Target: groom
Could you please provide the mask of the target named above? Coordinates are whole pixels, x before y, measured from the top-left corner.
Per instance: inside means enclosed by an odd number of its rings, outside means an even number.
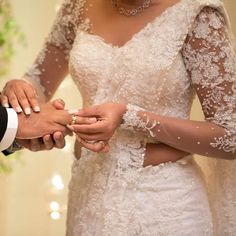
[[[7,155],[12,153],[19,148],[19,147],[15,141],[15,139],[20,139],[22,140],[27,139],[31,139],[40,138],[48,134],[52,134],[57,131],[64,133],[66,132],[66,125],[71,122],[71,116],[68,112],[64,111],[64,105],[58,100],[53,101],[55,102],[43,104],[41,107],[41,113],[32,113],[30,117],[23,114],[18,114],[11,108],[5,108],[0,105],[0,151]],[[64,142],[64,138],[61,134],[60,137],[57,141],[59,145]]]

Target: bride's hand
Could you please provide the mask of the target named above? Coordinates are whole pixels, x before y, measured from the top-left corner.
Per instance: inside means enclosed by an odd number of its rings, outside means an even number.
[[[80,146],[85,148],[91,151],[101,153],[105,153],[109,152],[110,148],[108,141],[107,142],[103,141],[99,141],[91,142],[86,141],[79,137],[79,135],[77,135],[77,141],[79,142]]]
[[[126,110],[126,106],[125,104],[115,103],[108,103],[104,104],[81,110],[75,114],[81,117],[95,117],[97,118],[97,122],[93,124],[87,125],[75,124],[68,127],[77,134],[81,140],[84,145],[84,140],[89,141],[103,141],[106,143],[113,135],[115,131],[120,125],[122,121],[123,114],[124,114]]]
[[[1,94],[1,104],[3,107],[7,107],[11,106],[17,113],[21,113],[23,110],[26,115],[30,115],[31,111],[31,107],[32,108],[34,112],[39,112],[40,108],[38,98],[35,90],[33,86],[29,83],[23,80],[19,80],[15,79],[16,80],[11,80],[7,82]]]

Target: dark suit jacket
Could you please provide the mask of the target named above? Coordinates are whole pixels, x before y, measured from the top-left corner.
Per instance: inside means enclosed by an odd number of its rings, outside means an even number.
[[[6,108],[0,106],[0,142],[2,141],[2,137],[3,138],[7,128],[8,120],[8,114]],[[10,154],[9,152],[5,151],[3,151],[3,154],[6,155]]]

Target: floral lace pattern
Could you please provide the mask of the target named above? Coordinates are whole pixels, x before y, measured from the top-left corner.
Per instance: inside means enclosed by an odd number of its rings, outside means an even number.
[[[122,129],[128,129],[135,131],[135,130],[139,131],[146,131],[149,133],[150,137],[155,137],[155,135],[152,130],[157,124],[158,126],[159,122],[155,120],[156,121],[150,121],[148,117],[149,116],[145,116],[146,119],[144,120],[140,118],[137,114],[140,111],[145,111],[139,107],[129,104],[128,103],[126,112],[123,116],[123,123],[121,126]]]
[[[55,23],[42,51],[32,69],[28,74],[26,79],[36,84],[45,95],[49,99],[66,73],[70,72],[83,97],[84,107],[107,102],[122,102],[132,105],[125,116],[126,122],[125,126],[129,128],[135,126],[146,127],[147,122],[143,123],[135,117],[135,111],[141,107],[147,111],[164,116],[188,119],[194,94],[193,83],[200,97],[207,92],[209,82],[214,90],[205,97],[202,102],[207,121],[216,123],[227,130],[226,136],[211,142],[213,146],[232,152],[234,143],[232,139],[235,128],[233,107],[235,103],[234,97],[229,92],[235,92],[234,77],[234,65],[232,49],[227,47],[227,38],[220,38],[223,25],[222,16],[216,10],[202,11],[204,7],[208,6],[219,9],[222,13],[222,3],[218,0],[181,0],[173,6],[169,8],[142,29],[128,42],[123,46],[119,48],[105,42],[101,37],[89,34],[88,30],[90,22],[86,17],[85,0],[65,0],[57,16]],[[74,162],[70,186],[67,228],[67,236],[118,235],[124,236],[139,235],[212,235],[212,224],[205,187],[198,169],[191,157],[185,164],[177,163],[167,163],[159,166],[142,168],[145,152],[146,136],[132,131],[120,129],[110,142],[111,148],[110,153],[105,155],[96,154],[82,149],[82,157]],[[191,42],[194,38],[201,41],[207,49],[213,44],[216,48],[204,57],[204,49],[196,50]],[[223,80],[227,82],[221,89],[220,85]],[[198,63],[202,71],[193,66]],[[189,42],[184,41],[189,33]],[[193,24],[199,14],[197,24]],[[218,80],[219,73],[222,80]],[[218,105],[212,101],[217,101]]]
[[[83,17],[84,11],[86,11],[85,4],[86,0],[65,0],[62,5],[58,12],[52,28],[50,33],[46,40],[42,49],[38,56],[36,61],[34,65],[30,68],[26,74],[24,79],[33,84],[38,90],[39,94],[43,95],[47,99],[51,98],[54,92],[50,88],[52,83],[47,73],[48,70],[52,71],[54,70],[57,76],[57,69],[61,73],[68,65],[69,54],[73,45],[77,30],[82,30],[86,31],[90,28],[90,24],[89,19]],[[47,64],[51,66],[48,68],[44,67]],[[51,55],[51,58],[48,58],[48,55]]]
[[[234,90],[236,82],[236,58],[233,49],[225,31],[225,22],[224,18],[218,11],[211,8],[205,8],[197,18],[192,30],[188,35],[187,39],[183,49],[183,56],[186,66],[201,102],[206,119],[209,123],[213,123],[223,127],[222,131],[212,132],[216,127],[209,125],[208,138],[201,137],[196,135],[197,143],[200,147],[201,143],[208,143],[217,150],[222,150],[234,154],[236,149],[236,94]],[[123,128],[132,128],[136,129],[147,130],[152,137],[157,137],[156,127],[161,123],[156,119],[150,119],[147,111],[143,112],[142,116],[137,113],[143,109],[134,106],[128,105],[127,110],[123,118],[124,121]],[[174,128],[170,129],[163,127],[157,130],[160,132],[163,130],[167,136],[175,136]],[[208,150],[208,146],[202,149],[206,150],[205,155],[209,154],[214,156],[214,151]],[[183,140],[184,135],[179,132],[178,140]],[[189,132],[194,132],[194,127],[189,124]],[[198,123],[196,127],[198,129],[203,128],[203,124]],[[164,126],[170,126],[166,120]],[[164,142],[166,140],[158,140]],[[186,149],[188,145],[186,142]],[[195,139],[193,134],[193,139]]]
[[[218,12],[210,8],[205,10],[199,15],[198,19],[199,23],[194,26],[193,30],[189,36],[189,41],[185,44],[184,55],[186,66],[190,73],[193,83],[196,85],[206,119],[219,125],[227,129],[224,137],[215,138],[215,142],[211,142],[211,146],[221,149],[227,152],[236,152],[236,89],[236,59],[234,51],[231,45],[230,39],[225,37],[225,18]]]

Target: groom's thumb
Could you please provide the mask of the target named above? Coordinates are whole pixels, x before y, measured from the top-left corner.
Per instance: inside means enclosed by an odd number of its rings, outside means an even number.
[[[61,99],[57,99],[53,101],[52,100],[52,105],[58,110],[64,110],[65,106],[65,102]]]

